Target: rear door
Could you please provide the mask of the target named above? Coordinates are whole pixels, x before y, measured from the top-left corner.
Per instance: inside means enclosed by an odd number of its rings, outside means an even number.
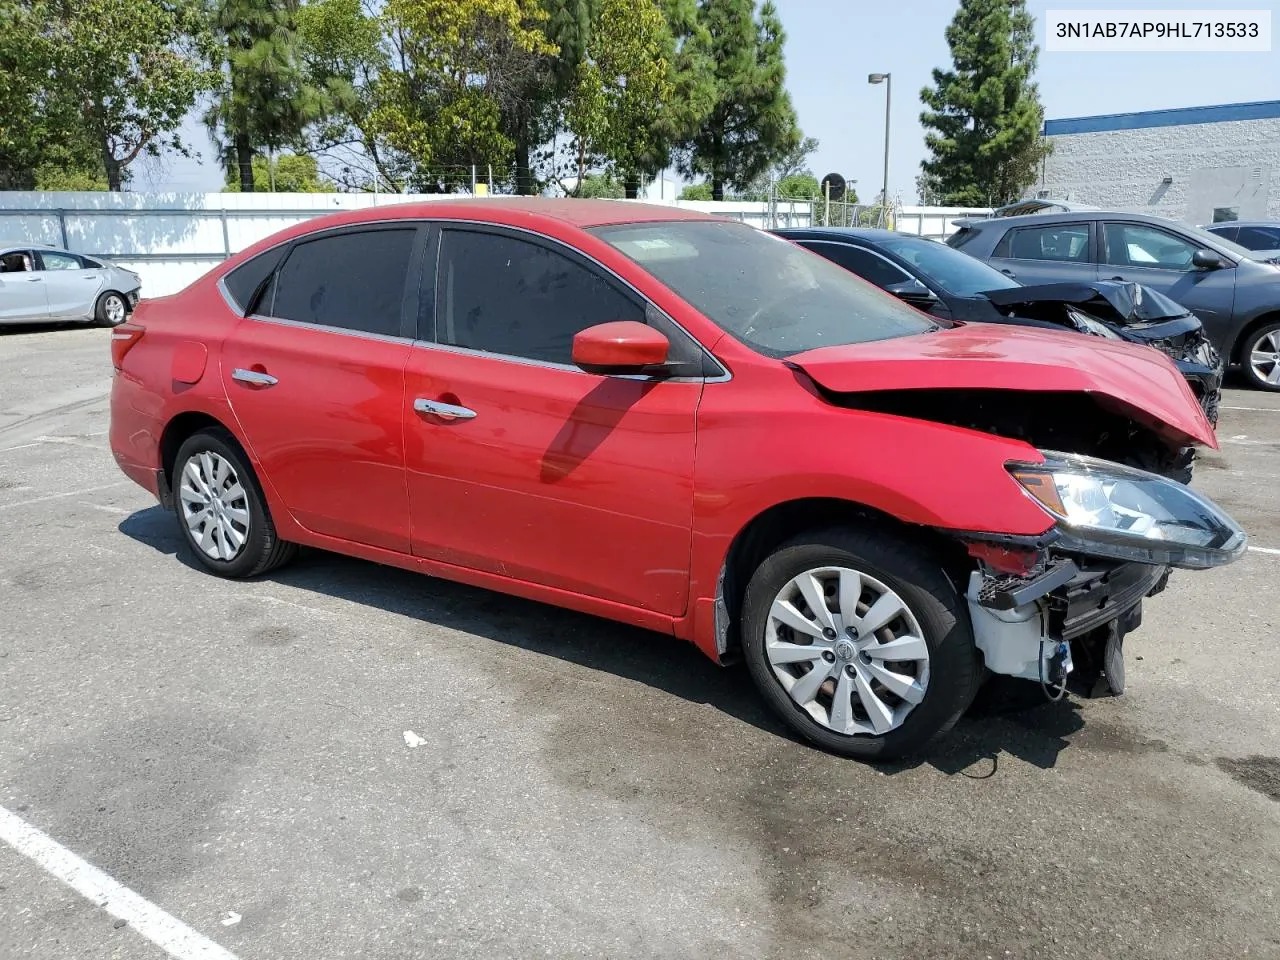
[[[395,223],[336,231],[296,242],[256,295],[251,314],[240,321],[222,352],[222,374],[226,392],[252,452],[293,518],[316,534],[409,553],[409,511],[405,482],[403,437],[404,373],[416,317],[426,228],[415,224]]]
[[[1211,339],[1220,346],[1223,342],[1234,308],[1235,263],[1218,270],[1197,269],[1191,262],[1200,245],[1169,230],[1149,224],[1133,221],[1103,221],[1103,263],[1100,278],[1139,283],[1157,290],[1198,315]]]
[[[45,285],[51,317],[72,319],[89,316],[92,312],[98,295],[103,285],[103,271],[99,269],[88,269],[77,255],[59,251],[39,250],[37,256],[45,281]]]
[[[415,555],[673,616],[686,610],[692,532],[694,433],[696,412],[703,387],[701,350],[687,335],[611,274],[561,244],[529,234],[495,228],[448,226],[441,231],[434,318],[424,335],[435,342],[416,345],[408,366],[405,429]],[[573,335],[591,325],[621,320],[645,322],[660,328],[672,342],[672,359],[684,359],[695,376],[659,379],[590,374],[570,364]]]
[[[48,319],[49,313],[43,273],[35,270],[36,264],[32,251],[12,250],[0,255],[0,321],[39,321]]]
[[[1088,221],[1058,222],[1011,227],[994,248],[989,264],[1025,285],[1077,281],[1089,282],[1098,279],[1095,251],[1097,243],[1093,224]]]

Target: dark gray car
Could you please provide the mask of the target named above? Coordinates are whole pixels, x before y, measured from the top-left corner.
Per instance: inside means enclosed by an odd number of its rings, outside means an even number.
[[[960,229],[946,242],[1027,285],[1069,281],[1125,280],[1153,288],[1199,315],[1206,333],[1230,364],[1239,364],[1254,386],[1280,392],[1280,266],[1230,241],[1186,224],[1140,214],[1079,212],[959,221]]]

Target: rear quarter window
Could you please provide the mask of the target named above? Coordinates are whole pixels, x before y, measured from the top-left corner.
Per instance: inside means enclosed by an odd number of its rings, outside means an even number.
[[[288,249],[288,244],[282,244],[277,247],[264,252],[240,265],[228,273],[223,279],[224,286],[230,298],[242,314],[246,314],[254,305],[252,301],[262,284],[276,268]]]

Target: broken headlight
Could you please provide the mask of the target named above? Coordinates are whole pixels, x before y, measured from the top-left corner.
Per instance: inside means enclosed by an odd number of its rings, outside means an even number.
[[[1182,484],[1160,476],[1099,459],[1044,450],[1045,464],[1010,464],[1011,473],[1029,495],[1058,521],[1060,550],[1145,563],[1200,569],[1226,564],[1237,558],[1246,548],[1246,535],[1223,510]]]

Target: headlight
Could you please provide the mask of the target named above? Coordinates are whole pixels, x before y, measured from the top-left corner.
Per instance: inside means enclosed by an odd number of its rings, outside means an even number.
[[[1039,465],[1012,464],[1009,469],[1025,491],[1059,522],[1060,549],[1138,562],[1201,569],[1229,563],[1245,551],[1247,537],[1238,525],[1217,506],[1180,483],[1151,473],[1092,458],[1042,450],[1047,462]]]

